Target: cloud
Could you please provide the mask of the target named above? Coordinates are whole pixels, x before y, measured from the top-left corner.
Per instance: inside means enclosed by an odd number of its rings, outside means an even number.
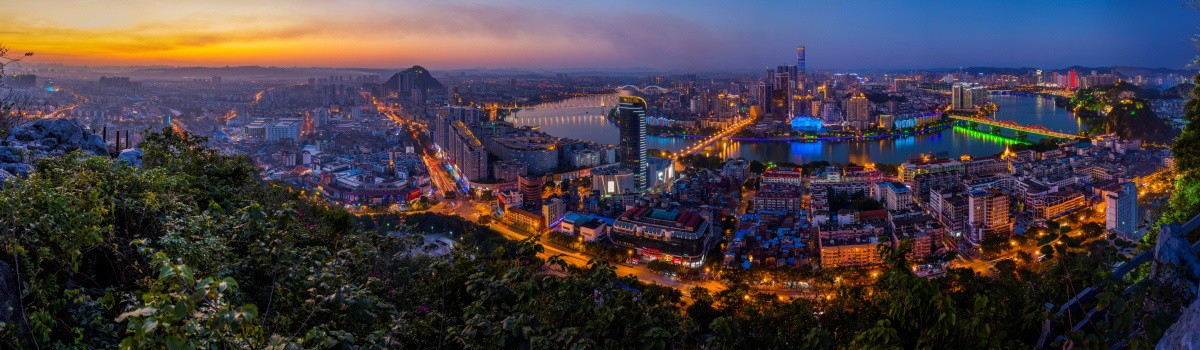
[[[365,43],[378,42],[381,50],[399,41],[434,43],[473,55],[485,66],[489,59],[510,62],[521,58],[519,52],[498,52],[489,48],[512,43],[532,47],[542,44],[553,47],[555,51],[547,54],[582,59],[581,65],[670,67],[687,68],[712,64],[713,54],[728,41],[699,23],[666,14],[629,12],[565,13],[524,5],[438,3],[434,4],[384,7],[385,11],[332,15],[328,12],[263,12],[243,13],[236,17],[192,15],[179,20],[159,21],[144,19],[126,25],[82,28],[62,25],[46,20],[17,19],[13,14],[0,14],[0,22],[18,30],[0,34],[0,42],[7,37],[33,43],[52,51],[68,51],[76,47],[99,55],[136,56],[152,56],[175,50],[231,45],[252,46],[261,44],[286,45],[304,45],[315,40],[341,40]],[[236,8],[228,8],[227,12],[237,13]]]

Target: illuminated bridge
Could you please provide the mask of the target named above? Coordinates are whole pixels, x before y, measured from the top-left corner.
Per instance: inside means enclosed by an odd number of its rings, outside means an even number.
[[[676,159],[693,154],[711,145],[717,141],[732,135],[748,125],[752,124],[755,118],[747,117],[741,121],[727,127],[717,134],[704,139],[700,142],[680,151],[675,157]]]
[[[988,125],[992,127],[1013,130],[1019,134],[1023,133],[1028,134],[1035,134],[1047,137],[1074,139],[1076,135],[1053,131],[1041,125],[1034,125],[1026,126],[1012,121],[1004,120],[995,120],[970,116],[950,115],[949,118],[967,122]]]

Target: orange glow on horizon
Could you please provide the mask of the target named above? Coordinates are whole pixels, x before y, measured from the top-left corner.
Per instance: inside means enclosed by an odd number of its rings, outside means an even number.
[[[608,33],[568,16],[539,16],[524,9],[495,7],[455,7],[451,5],[405,6],[389,3],[354,2],[334,4],[314,4],[290,8],[269,0],[211,0],[182,4],[135,0],[110,3],[53,4],[48,2],[8,4],[0,12],[0,44],[17,52],[35,52],[35,58],[27,62],[99,65],[195,65],[332,66],[382,68],[419,64],[438,67],[519,66],[552,66],[572,62],[602,62],[622,57]]]

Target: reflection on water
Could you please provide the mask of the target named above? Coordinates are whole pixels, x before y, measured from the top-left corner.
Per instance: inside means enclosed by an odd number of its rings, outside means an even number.
[[[701,152],[729,158],[743,157],[751,160],[787,161],[799,163],[821,160],[840,162],[869,163],[900,163],[906,161],[910,154],[945,152],[950,155],[988,156],[1002,152],[1007,144],[1021,141],[959,127],[935,133],[888,140],[843,142],[764,142],[750,143],[723,141],[715,143]],[[618,129],[603,116],[613,107],[614,100],[591,97],[590,100],[566,100],[559,107],[526,109],[509,118],[518,126],[529,125],[537,126],[550,135],[610,144],[618,143]],[[998,105],[997,119],[1010,120],[1027,125],[1040,124],[1052,130],[1071,133],[1077,132],[1082,126],[1070,112],[1055,105],[1052,99],[1031,96],[1011,95],[992,95],[992,101]],[[695,139],[651,137],[647,139],[649,148],[675,152],[699,141]]]

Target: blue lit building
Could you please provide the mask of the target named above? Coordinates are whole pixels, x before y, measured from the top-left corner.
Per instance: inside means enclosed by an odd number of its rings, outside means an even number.
[[[820,119],[807,116],[797,116],[790,120],[790,124],[793,130],[807,132],[819,132],[823,131],[823,125]]]

